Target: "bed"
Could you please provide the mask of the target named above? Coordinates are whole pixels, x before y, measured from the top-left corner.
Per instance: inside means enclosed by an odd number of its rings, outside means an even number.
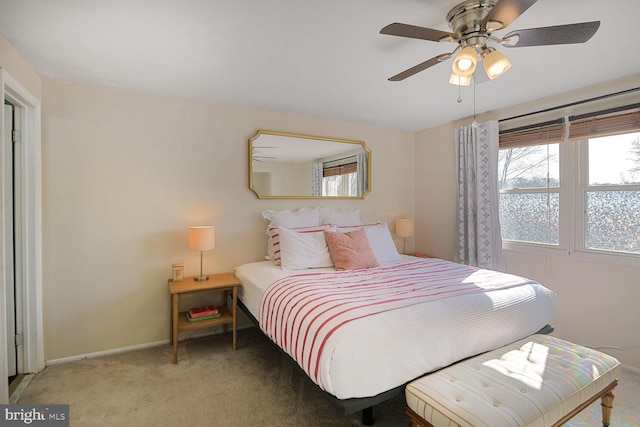
[[[371,418],[370,407],[400,392],[409,381],[464,359],[505,345],[548,328],[556,308],[556,294],[533,280],[509,274],[475,268],[436,258],[419,258],[398,254],[394,247],[389,253],[390,238],[386,224],[356,225],[341,230],[321,224],[321,231],[309,231],[309,227],[292,231],[301,234],[321,234],[366,232],[377,262],[367,268],[337,269],[339,265],[325,266],[326,260],[318,262],[311,268],[284,268],[287,254],[283,237],[286,227],[277,226],[281,239],[281,265],[273,261],[278,254],[270,253],[270,260],[247,263],[236,268],[236,275],[242,284],[239,296],[241,306],[273,342],[296,362],[308,377],[349,413],[362,409],[370,412],[364,418]],[[301,245],[293,245],[294,249],[306,263],[310,256]],[[374,228],[386,240],[383,246],[372,232]]]

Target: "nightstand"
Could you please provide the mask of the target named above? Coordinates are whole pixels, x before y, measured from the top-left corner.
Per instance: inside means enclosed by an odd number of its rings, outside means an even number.
[[[428,255],[423,253],[416,253],[412,255],[415,257],[426,258],[432,258]]]
[[[173,346],[173,363],[177,365],[177,354],[179,333],[183,331],[187,331],[222,325],[226,333],[228,323],[232,325],[233,341],[233,350],[236,351],[237,306],[237,289],[240,283],[236,277],[229,273],[209,275],[209,280],[199,282],[194,280],[194,277],[186,277],[181,281],[174,282],[171,278],[168,282],[171,295],[171,325],[170,340]],[[205,291],[223,291],[224,302],[219,310],[222,314],[217,318],[193,322],[189,322],[186,316],[186,312],[179,312],[179,298],[181,294],[200,292]],[[228,301],[229,291],[232,291],[231,303],[231,307],[228,307]]]

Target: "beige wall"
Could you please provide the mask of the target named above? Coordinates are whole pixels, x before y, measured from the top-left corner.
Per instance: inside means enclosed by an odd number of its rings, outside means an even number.
[[[633,266],[590,261],[564,255],[546,255],[539,256],[513,251],[505,251],[505,262],[507,271],[529,277],[539,281],[556,292],[560,300],[554,322],[556,336],[578,343],[593,346],[608,345],[619,346],[640,345],[640,312],[637,307],[640,296],[640,265]],[[447,259],[452,259],[456,235],[455,223],[456,215],[456,183],[454,133],[455,127],[470,123],[471,119],[461,121],[420,132],[416,135],[416,250]],[[506,118],[637,87],[640,80],[640,74],[629,78],[526,104],[508,110],[498,111],[479,117],[479,121]],[[572,114],[638,102],[638,92],[615,98],[574,107],[568,107],[561,111],[520,120],[522,125],[527,120],[541,121],[564,114]],[[640,369],[640,348],[626,350],[604,349],[625,363]],[[506,122],[513,128],[514,122]]]
[[[264,209],[293,209],[304,206],[360,207],[363,220],[393,221],[397,216],[414,216],[414,133],[263,111],[230,107],[108,90],[95,87],[44,80],[43,85],[44,281],[43,285],[45,356],[48,360],[165,340],[169,337],[169,298],[167,286],[171,263],[186,262],[186,274],[193,275],[199,270],[199,254],[187,251],[186,228],[191,225],[210,224],[216,226],[216,248],[205,257],[205,271],[210,272],[233,271],[233,267],[245,262],[263,259],[266,249],[265,222],[260,215]],[[372,192],[363,200],[325,202],[314,200],[260,200],[248,187],[248,140],[259,129],[265,129],[366,141],[372,152]]]

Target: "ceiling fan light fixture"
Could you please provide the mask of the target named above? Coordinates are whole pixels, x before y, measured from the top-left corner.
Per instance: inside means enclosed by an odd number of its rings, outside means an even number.
[[[471,76],[475,70],[477,63],[477,53],[474,47],[466,46],[461,50],[455,58],[452,66],[452,70],[454,74],[461,76]]]
[[[495,49],[491,49],[487,55],[483,57],[483,66],[486,73],[489,79],[493,80],[507,72],[511,68],[511,64],[509,60],[501,53]]]
[[[465,86],[465,87],[470,85],[472,77],[470,75],[468,76],[464,76],[458,75],[453,72],[452,71],[449,81],[450,84],[457,86]]]

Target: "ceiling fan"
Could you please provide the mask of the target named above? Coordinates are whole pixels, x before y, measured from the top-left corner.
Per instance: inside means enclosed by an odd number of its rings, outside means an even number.
[[[389,78],[390,81],[400,81],[447,60],[456,55],[452,65],[452,74],[449,82],[456,85],[468,86],[480,60],[484,63],[482,69],[488,78],[492,80],[505,73],[511,66],[507,58],[493,47],[489,46],[489,41],[508,48],[519,47],[583,43],[589,40],[599,28],[601,22],[595,21],[526,29],[512,31],[501,38],[493,35],[494,31],[504,29],[538,0],[466,0],[450,10],[446,19],[453,32],[449,32],[401,23],[393,23],[383,28],[379,33],[438,42],[447,42],[458,43],[453,52],[441,54]],[[481,73],[477,77],[484,78]]]

